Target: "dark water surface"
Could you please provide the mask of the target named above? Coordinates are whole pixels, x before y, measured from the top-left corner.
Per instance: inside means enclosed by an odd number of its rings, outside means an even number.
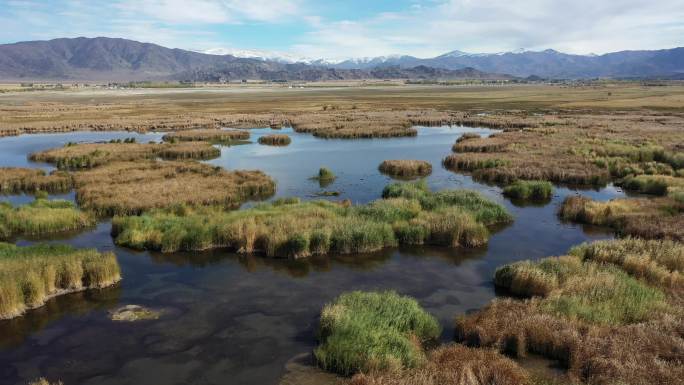
[[[307,199],[322,191],[340,191],[339,198],[361,203],[376,199],[390,179],[376,171],[380,161],[387,159],[422,159],[433,163],[433,173],[427,180],[432,188],[473,188],[506,205],[516,218],[514,223],[495,232],[486,248],[469,250],[422,247],[394,249],[368,255],[311,258],[303,261],[275,260],[220,251],[169,254],[137,252],[113,246],[108,221],[90,231],[52,241],[116,252],[124,279],[117,287],[54,298],[45,306],[13,320],[0,321],[0,384],[17,384],[41,376],[71,384],[259,384],[277,384],[287,361],[300,353],[310,351],[315,346],[314,333],[321,306],[347,290],[392,289],[414,297],[443,323],[443,340],[452,339],[452,321],[455,316],[481,307],[495,296],[491,278],[496,267],[512,261],[562,254],[574,244],[610,236],[606,231],[561,223],[555,214],[564,197],[579,191],[560,187],[549,204],[519,207],[502,198],[499,188],[476,183],[469,177],[444,170],[440,163],[457,137],[465,132],[491,133],[491,130],[456,127],[420,128],[418,137],[368,140],[326,140],[284,129],[294,139],[289,147],[267,147],[256,143],[222,148],[221,158],[208,162],[231,169],[261,169],[278,181],[277,196],[299,196]],[[26,161],[26,154],[72,141],[98,141],[136,136],[130,133],[72,133],[67,134],[24,136],[0,139],[0,166],[48,167]],[[125,323],[110,322],[107,311],[128,303],[165,310],[160,320]],[[337,173],[338,179],[325,189],[309,179],[323,165]],[[610,187],[597,191],[581,192],[601,200],[624,196],[619,190]],[[30,201],[31,197],[0,197],[17,203]],[[253,129],[252,141],[271,129]],[[148,134],[137,141],[158,140],[161,134]],[[20,244],[33,243],[23,239]]]

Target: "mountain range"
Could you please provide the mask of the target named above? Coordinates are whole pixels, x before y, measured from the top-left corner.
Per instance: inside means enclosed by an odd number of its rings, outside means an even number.
[[[409,79],[422,79],[443,80],[468,78],[485,79],[510,79],[514,76],[570,79],[603,77],[634,78],[662,77],[681,78],[684,74],[684,48],[649,51],[624,51],[600,55],[571,55],[551,50],[510,52],[491,54],[470,54],[459,51],[454,51],[432,58],[420,58],[404,55],[334,61],[322,59],[302,59],[290,56],[270,55],[256,51],[229,52],[218,50],[203,52],[167,48],[154,44],[116,38],[89,38],[81,37],[56,39],[47,41],[34,41],[0,45],[0,80],[51,80],[116,81],[164,80],[219,81],[244,79],[280,80]]]

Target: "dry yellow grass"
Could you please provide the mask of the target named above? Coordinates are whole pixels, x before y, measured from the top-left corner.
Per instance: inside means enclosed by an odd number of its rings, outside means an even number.
[[[177,204],[200,205],[222,205],[234,207],[249,199],[258,199],[272,195],[275,191],[275,182],[261,171],[227,171],[221,168],[193,162],[159,161],[114,162],[89,170],[75,173],[74,178],[78,202],[85,209],[106,215],[123,214],[138,214],[148,209],[169,207]]]
[[[54,172],[48,175],[43,170],[37,169],[0,167],[0,193],[5,194],[32,193],[39,191],[54,193],[66,192],[72,189],[73,182],[71,176],[64,172]]]
[[[196,130],[189,130],[172,132],[163,136],[163,141],[171,141],[175,140],[184,141],[196,141],[219,142],[227,142],[247,140],[251,137],[249,131],[243,130],[232,130],[210,129],[198,129]]]
[[[385,160],[380,164],[379,169],[382,173],[397,177],[406,178],[410,178],[426,176],[430,175],[432,172],[432,166],[429,162],[420,160]]]

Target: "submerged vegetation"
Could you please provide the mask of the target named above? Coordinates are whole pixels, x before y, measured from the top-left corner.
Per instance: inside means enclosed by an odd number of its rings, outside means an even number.
[[[275,182],[261,171],[227,171],[221,168],[195,162],[151,161],[138,162],[117,162],[76,173],[74,177],[77,194],[77,200],[80,206],[101,215],[113,215],[138,214],[148,209],[170,207],[177,205],[219,205],[234,207],[250,199],[262,199],[275,193]]]
[[[0,243],[0,319],[12,318],[23,314],[26,310],[42,306],[46,300],[54,296],[71,292],[106,287],[114,284],[120,280],[120,270],[114,253],[102,254],[93,249],[78,249],[64,245],[40,245],[24,247]]]
[[[479,312],[458,318],[456,325],[457,340],[473,346],[494,348],[504,353],[519,357],[533,353],[557,360],[566,367],[572,379],[593,385],[621,383],[658,384],[677,383],[684,374],[682,355],[681,326],[683,321],[681,275],[684,271],[684,246],[680,243],[668,241],[648,241],[628,238],[623,240],[602,241],[573,248],[567,256],[544,259],[538,262],[524,261],[498,268],[495,278],[496,285],[528,300],[497,299]]]
[[[426,359],[422,345],[435,341],[440,334],[440,326],[436,319],[422,309],[414,299],[399,295],[394,292],[364,292],[356,291],[343,294],[334,301],[326,305],[322,311],[319,329],[319,345],[314,352],[317,363],[325,369],[344,375],[349,375],[359,372],[381,371],[415,367],[423,364]]]
[[[596,201],[583,196],[573,196],[565,199],[558,214],[562,219],[587,224],[611,227],[620,235],[627,236],[636,236],[648,239],[669,239],[684,241],[684,205],[674,197],[664,197],[651,199],[645,198],[616,199],[605,202]]]
[[[288,135],[284,134],[272,134],[270,135],[265,135],[258,138],[258,143],[263,145],[280,146],[286,146],[291,143],[291,139]]]
[[[7,239],[17,236],[33,236],[77,230],[94,225],[95,221],[92,216],[77,209],[72,202],[61,200],[48,200],[40,198],[31,203],[15,207],[5,202],[0,202],[0,240]]]
[[[553,186],[550,182],[544,181],[527,181],[519,180],[507,186],[503,190],[503,194],[508,197],[518,200],[522,200],[545,201],[551,199],[553,192]]]
[[[0,168],[0,194],[35,193],[41,191],[52,193],[61,193],[70,191],[74,185],[71,177],[68,173],[59,171],[47,175],[44,170],[25,168],[6,168]]]
[[[404,178],[410,178],[427,176],[432,173],[432,166],[429,162],[418,160],[385,160],[380,164],[379,169],[382,173],[392,176]]]
[[[103,143],[69,144],[63,147],[30,154],[30,160],[53,163],[60,169],[87,169],[118,161],[133,161],[160,158],[172,160],[187,159],[211,159],[220,156],[220,150],[206,142],[190,142],[174,144],[136,143]]]
[[[301,202],[297,199],[281,200],[238,211],[227,211],[215,207],[175,210],[158,210],[139,216],[114,218],[113,233],[117,244],[133,248],[159,250],[167,252],[227,247],[243,253],[260,252],[267,256],[296,258],[329,253],[346,254],[375,251],[400,244],[409,245],[432,244],[450,247],[476,247],[488,242],[489,232],[486,226],[511,221],[511,216],[503,207],[484,198],[472,190],[450,190],[430,192],[424,183],[389,185],[384,192],[384,198],[366,205],[350,206],[324,201]]]

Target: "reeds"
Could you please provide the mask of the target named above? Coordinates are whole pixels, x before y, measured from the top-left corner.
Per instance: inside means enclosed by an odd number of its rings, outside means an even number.
[[[0,193],[5,194],[34,193],[41,191],[52,193],[61,193],[70,191],[74,185],[71,176],[64,172],[57,171],[47,175],[44,170],[25,168],[8,168],[4,167],[0,169]]]
[[[275,182],[261,171],[227,171],[221,168],[193,162],[157,161],[140,161],[138,162],[119,162],[76,173],[74,177],[77,194],[77,200],[80,206],[101,215],[112,215],[139,214],[148,209],[169,207],[180,204],[195,205],[219,205],[234,207],[250,199],[262,199],[275,193]]]
[[[468,152],[503,152],[508,144],[509,144],[507,140],[496,137],[487,137],[483,138],[477,137],[471,137],[467,139],[462,139],[463,137],[458,138],[456,142],[452,147],[452,151],[461,153]]]
[[[265,135],[258,138],[258,143],[263,145],[280,146],[286,146],[291,143],[291,139],[288,135],[284,134],[272,134],[270,135]]]
[[[525,181],[519,180],[510,185],[506,186],[503,190],[504,195],[513,199],[522,200],[545,201],[551,199],[554,190],[552,183],[545,181]]]
[[[185,143],[164,144],[146,143],[93,143],[69,145],[31,154],[29,158],[34,161],[53,163],[60,169],[87,169],[118,161],[134,161],[161,158],[174,160],[179,159],[211,159],[220,156],[220,150],[206,142],[189,142]]]
[[[227,144],[249,140],[250,136],[250,132],[246,130],[232,130],[210,129],[198,129],[194,130],[177,131],[166,134],[162,138],[163,140],[168,142],[179,141],[203,141],[215,143]]]
[[[21,315],[27,310],[41,306],[51,297],[72,292],[106,287],[114,284],[120,280],[120,271],[115,255],[111,253],[100,253],[93,249],[78,249],[65,245],[40,245],[24,247],[0,243],[0,319],[12,318]]]
[[[355,291],[340,295],[336,300],[326,305],[322,310],[318,333],[319,345],[313,352],[318,364],[324,369],[344,375],[350,375],[358,372],[389,371],[422,365],[426,360],[422,345],[436,339],[440,333],[440,326],[436,319],[422,309],[414,299],[390,291],[384,292],[367,292]]]
[[[490,349],[479,349],[471,348],[458,344],[448,344],[428,352],[428,357],[425,365],[417,368],[407,370],[390,372],[374,372],[358,374],[351,379],[350,385],[489,385],[545,385],[531,380],[527,372],[512,360]]]
[[[639,198],[631,199],[616,199],[605,202],[600,202],[581,196],[573,196],[565,199],[558,214],[563,219],[588,224],[611,227],[621,236],[635,236],[647,239],[668,239],[680,241],[684,241],[684,215],[681,204],[672,197],[665,197],[654,199]]]
[[[677,383],[684,373],[684,365],[680,359],[682,350],[681,326],[684,319],[681,312],[682,300],[681,272],[684,265],[684,251],[681,243],[666,241],[645,241],[634,238],[614,241],[602,241],[573,248],[568,256],[544,259],[538,262],[525,261],[505,266],[496,271],[495,281],[498,286],[524,297],[535,296],[524,300],[502,299],[495,300],[482,310],[456,319],[456,339],[471,346],[490,347],[510,355],[522,357],[529,353],[539,354],[551,359],[559,360],[573,380],[592,385],[605,385],[619,383],[658,384]]]
[[[387,198],[365,205],[353,206],[324,201],[301,202],[297,201],[278,201],[235,212],[216,208],[188,209],[179,214],[173,210],[162,210],[136,217],[116,217],[113,222],[113,234],[117,244],[133,248],[159,250],[166,252],[226,247],[245,253],[260,252],[270,257],[297,258],[326,253],[348,254],[375,251],[400,244],[432,244],[450,247],[475,247],[485,244],[489,237],[488,225],[510,221],[511,217],[504,208],[471,191],[451,191],[429,192],[425,186],[401,187],[388,187]],[[410,189],[419,191],[420,197],[411,197]]]
[[[432,172],[432,166],[428,161],[414,160],[384,160],[379,166],[379,171],[388,175],[403,178],[411,178],[429,176]]]
[[[78,230],[95,224],[95,220],[92,216],[77,209],[71,201],[37,199],[32,203],[15,207],[8,203],[0,203],[0,239],[8,239],[15,236],[33,236]]]

